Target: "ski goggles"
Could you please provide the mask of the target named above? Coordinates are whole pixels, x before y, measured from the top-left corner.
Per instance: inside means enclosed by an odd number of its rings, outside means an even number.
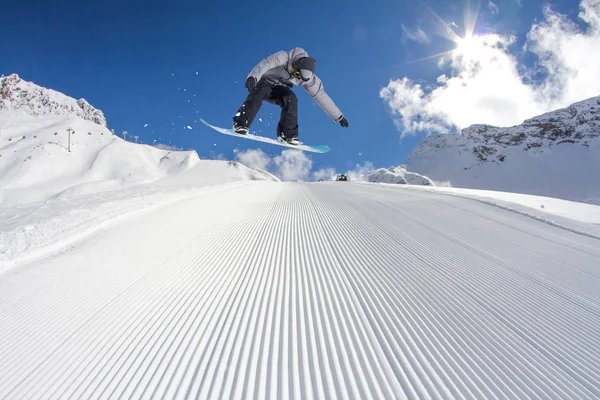
[[[313,74],[310,70],[302,69],[296,69],[294,72],[294,77],[305,82],[308,81],[312,78]]]

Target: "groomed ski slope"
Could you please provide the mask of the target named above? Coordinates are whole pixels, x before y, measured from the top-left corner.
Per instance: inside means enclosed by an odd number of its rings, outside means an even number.
[[[65,253],[0,274],[0,399],[61,398],[301,398],[342,399],[449,398],[536,398],[591,399],[600,397],[600,241],[477,201],[430,192],[337,182],[313,184],[255,182],[228,187],[127,218]]]

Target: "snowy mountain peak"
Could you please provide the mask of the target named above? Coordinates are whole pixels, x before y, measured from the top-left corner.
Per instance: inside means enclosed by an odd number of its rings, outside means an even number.
[[[595,203],[600,202],[600,187],[594,183],[600,173],[600,97],[594,97],[527,120],[520,125],[504,128],[487,125],[474,125],[462,130],[461,134],[439,134],[426,137],[406,159],[410,170],[426,175],[437,182],[457,187],[506,191],[546,196]]]
[[[566,108],[560,109],[526,120],[520,125],[507,128],[501,128],[488,125],[476,124],[462,130],[462,136],[475,141],[482,141],[486,144],[497,144],[509,146],[522,145],[527,150],[533,147],[551,146],[566,143],[578,143],[585,146],[589,146],[589,140],[600,135],[600,97],[595,97],[573,104]]]
[[[107,126],[106,120],[103,113],[91,105],[84,99],[77,100],[54,90],[41,87],[31,82],[24,81],[16,73],[8,76],[0,76],[0,111],[4,110],[16,113],[21,113],[33,116],[50,116],[54,115],[65,116],[75,116],[95,123],[103,126]]]

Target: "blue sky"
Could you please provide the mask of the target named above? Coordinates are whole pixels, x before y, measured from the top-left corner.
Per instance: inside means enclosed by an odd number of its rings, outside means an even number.
[[[76,98],[84,98],[105,113],[110,128],[139,136],[141,142],[166,144],[184,149],[193,148],[204,158],[223,157],[232,159],[245,150],[259,148],[272,158],[282,153],[282,148],[220,135],[199,123],[201,117],[216,125],[229,127],[233,115],[245,97],[244,79],[251,68],[263,58],[279,50],[300,46],[319,61],[317,72],[329,94],[348,118],[350,129],[344,129],[329,119],[301,88],[295,89],[299,99],[300,139],[309,144],[329,144],[333,150],[324,155],[310,155],[313,170],[329,167],[341,172],[369,162],[376,167],[399,165],[426,134],[445,129],[453,133],[467,123],[503,123],[501,118],[478,109],[471,112],[482,117],[463,116],[455,121],[444,115],[444,104],[461,105],[460,96],[448,91],[434,98],[423,94],[417,105],[404,101],[420,84],[425,92],[434,90],[439,75],[454,76],[464,57],[440,66],[441,53],[458,48],[445,31],[450,28],[462,37],[465,31],[465,14],[479,17],[472,30],[475,35],[496,34],[513,37],[510,46],[499,42],[487,46],[498,47],[518,62],[521,79],[530,79],[533,86],[546,79],[545,74],[527,74],[539,66],[536,55],[523,51],[522,47],[533,24],[544,20],[544,2],[524,0],[470,1],[301,1],[292,2],[190,1],[52,1],[33,0],[2,5],[3,22],[0,26],[0,74],[17,73],[24,79],[62,92]],[[253,128],[261,134],[274,137],[279,108],[265,103]],[[579,1],[552,1],[552,9],[575,23],[584,33],[587,25],[578,18]],[[429,117],[411,116],[409,108],[416,108],[419,114],[431,104],[436,109]],[[531,107],[518,107],[532,113],[544,107],[536,105]],[[380,97],[380,90],[388,87],[388,99]]]

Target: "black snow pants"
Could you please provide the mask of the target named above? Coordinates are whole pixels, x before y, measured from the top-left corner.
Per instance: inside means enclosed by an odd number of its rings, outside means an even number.
[[[293,138],[298,136],[298,121],[297,98],[293,91],[287,86],[273,85],[262,78],[253,90],[250,91],[245,101],[240,108],[233,119],[234,122],[250,127],[260,108],[263,100],[281,107],[281,113],[280,120],[277,127],[277,135],[289,138]]]

